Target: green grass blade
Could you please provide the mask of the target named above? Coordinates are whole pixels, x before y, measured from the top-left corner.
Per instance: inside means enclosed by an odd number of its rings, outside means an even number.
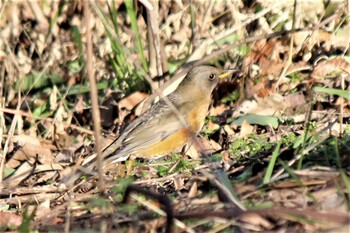
[[[310,125],[312,112],[314,104],[315,104],[313,100],[310,104],[310,107],[307,114],[307,119],[305,125],[304,132],[304,136],[303,134],[304,139],[300,149],[298,150],[297,148],[296,153],[297,155],[300,151],[301,156],[298,162],[297,168],[299,171],[302,167],[302,164],[304,159],[305,151],[306,144],[309,138],[310,130]]]
[[[79,61],[80,67],[83,67],[84,63],[84,55],[83,57],[84,52],[82,38],[78,27],[77,26],[73,26],[72,29],[72,36],[76,44],[79,51]]]
[[[146,59],[144,54],[143,49],[141,38],[138,27],[135,9],[134,10],[133,0],[126,0],[125,3],[127,10],[129,16],[131,20],[131,24],[132,28],[133,29],[137,44],[137,48],[141,58],[142,65],[145,71],[148,72],[148,67]]]
[[[252,114],[247,114],[247,115],[240,117],[237,119],[231,122],[231,124],[234,124],[239,126],[242,125],[243,121],[245,120],[250,124],[255,124],[265,126],[271,125],[273,128],[277,128],[279,124],[279,121],[277,117],[267,116]]]
[[[267,170],[263,179],[263,184],[265,184],[269,183],[270,180],[274,169],[274,167],[276,163],[277,158],[279,154],[282,141],[279,141],[277,144],[276,148],[274,150],[268,166]]]
[[[229,199],[234,203],[242,210],[245,210],[245,208],[243,204],[241,202],[239,198],[234,190],[231,182],[226,173],[226,172],[218,170],[215,171],[215,176],[220,184],[226,189],[227,192],[225,192],[225,190],[223,190],[227,197]]]
[[[345,200],[349,211],[350,207],[350,182],[346,174],[343,169],[341,171],[340,169],[340,174],[343,182],[345,186],[346,191],[346,195],[344,191],[343,194],[348,196],[346,197],[348,198],[344,198],[344,202]]]
[[[117,10],[116,12],[115,8],[110,6],[109,2],[107,1],[108,10],[110,14],[110,17],[113,23],[115,33],[119,36],[119,31],[118,24],[116,18],[117,20]],[[114,6],[115,5],[115,1],[113,0],[112,2],[113,6]]]
[[[331,88],[318,87],[314,87],[314,91],[316,92],[329,94],[332,95],[337,95],[344,98],[349,99],[350,99],[350,91],[346,90],[343,90]]]

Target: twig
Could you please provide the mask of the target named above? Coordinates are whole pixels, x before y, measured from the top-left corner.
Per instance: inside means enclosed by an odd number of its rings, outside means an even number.
[[[147,2],[144,0],[142,2],[147,8],[147,26],[148,24],[147,31],[148,38],[149,56],[149,71],[151,77],[159,76],[163,76],[164,73],[168,71],[166,62],[166,58],[163,57],[164,53],[163,51],[163,47],[161,43],[159,32],[159,17],[158,0],[150,0]],[[147,7],[149,5],[151,7]]]
[[[162,216],[167,216],[167,227],[166,232],[171,232],[171,227],[173,220],[175,224],[175,225],[189,233],[194,233],[195,231],[187,226],[182,222],[176,219],[173,219],[173,212],[170,200],[167,196],[163,196],[157,193],[149,192],[151,191],[132,185],[128,187],[126,191],[125,190],[124,202],[127,200],[128,196],[132,196],[131,197],[150,209]],[[138,196],[134,194],[128,195],[131,193],[129,192],[134,192],[141,193],[149,197],[153,198],[157,200],[162,204],[164,205],[166,212],[166,213],[153,204],[138,197]]]
[[[44,117],[36,116],[29,112],[26,112],[22,110],[17,110],[6,108],[1,108],[0,106],[0,112],[2,112],[15,115],[18,114],[16,115],[27,117],[32,119],[41,120],[46,120],[50,122],[54,122],[56,120],[50,117]],[[94,132],[92,131],[76,125],[70,124],[69,125],[64,127],[69,128],[75,129],[88,134],[93,135]]]
[[[291,34],[291,36],[289,46],[288,56],[286,65],[283,68],[277,81],[275,86],[276,90],[277,90],[281,81],[283,77],[285,77],[287,71],[292,63],[293,52],[294,34]],[[292,21],[292,30],[296,29],[295,28],[296,18],[297,0],[294,0],[293,18]]]
[[[101,142],[101,121],[98,100],[98,95],[97,88],[92,61],[93,56],[92,51],[91,31],[90,24],[90,1],[83,1],[84,5],[85,20],[86,32],[86,50],[87,54],[86,59],[86,66],[85,66],[87,74],[90,84],[90,94],[91,98],[92,110],[94,130],[95,144],[95,148],[97,155],[97,160],[98,174],[99,178],[98,181],[100,191],[103,192],[104,190],[103,164],[101,154],[102,149]]]
[[[8,136],[6,140],[4,148],[1,154],[0,171],[0,184],[2,183],[3,179],[4,170],[6,158],[6,155],[8,150],[9,144],[11,139],[14,134],[15,129],[17,124],[18,118],[18,114],[15,114],[9,130],[8,132]],[[21,94],[21,93],[19,90],[18,95],[18,103],[16,108],[16,112],[19,111],[20,107],[22,103]],[[20,90],[22,82],[20,82],[19,89]]]
[[[47,30],[49,26],[49,23],[44,14],[43,11],[40,6],[39,6],[37,1],[28,1],[29,6],[36,19],[42,30]]]

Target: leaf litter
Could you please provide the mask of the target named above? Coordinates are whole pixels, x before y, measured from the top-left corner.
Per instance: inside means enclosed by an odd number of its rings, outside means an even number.
[[[96,184],[96,176],[85,178],[88,182],[73,188],[65,187],[60,181],[63,170],[73,163],[84,163],[94,151],[92,124],[88,84],[83,70],[86,26],[83,21],[84,8],[81,2],[53,2],[47,5],[35,1],[26,3],[8,3],[4,8],[0,22],[1,28],[0,53],[2,86],[1,124],[2,146],[9,137],[9,146],[2,160],[5,177],[1,184],[1,220],[0,229],[4,231],[15,228],[45,231],[79,230],[88,228],[96,232],[144,231],[203,232],[231,231],[239,229],[248,232],[285,231],[316,232],[327,230],[343,232],[349,231],[349,131],[349,70],[347,51],[349,46],[348,25],[341,3],[330,1],[327,5],[320,2],[307,12],[303,2],[293,6],[288,2],[270,3],[264,1],[242,2],[172,1],[159,3],[159,26],[162,55],[167,61],[169,70],[163,77],[151,77],[158,87],[165,83],[171,91],[176,88],[179,79],[171,78],[191,61],[201,64],[205,57],[226,46],[258,35],[293,30],[293,22],[304,31],[282,33],[272,38],[267,37],[247,43],[245,48],[238,45],[208,63],[220,67],[235,67],[240,69],[240,73],[220,84],[214,94],[213,106],[201,134],[200,145],[186,146],[180,154],[173,154],[159,161],[138,161],[131,181],[125,177],[125,164],[110,168],[106,174],[106,193],[100,194]],[[92,5],[93,13],[91,20],[96,78],[102,85],[99,92],[103,130],[103,144],[107,145],[120,134],[121,130],[144,111],[148,95],[153,102],[150,89],[133,76],[141,63],[140,55],[137,51],[131,23],[123,1],[105,1]],[[117,37],[124,49],[130,51],[124,62],[128,70],[120,84],[111,58],[115,52],[115,45],[108,35],[112,26],[107,3],[116,10]],[[144,13],[147,0],[136,3],[138,31],[148,60],[147,44],[152,42],[147,36],[148,25]],[[13,135],[9,133],[15,115],[20,117]],[[267,184],[262,182],[271,167],[272,176]],[[292,61],[282,78],[289,54],[292,54]],[[100,11],[107,19],[109,28],[104,25]],[[275,163],[270,164],[275,152],[277,156]],[[297,14],[291,18],[295,6]],[[336,6],[340,12],[331,11]],[[278,141],[282,146],[276,151]],[[291,36],[294,42],[290,48]],[[23,101],[18,96],[24,94]]]

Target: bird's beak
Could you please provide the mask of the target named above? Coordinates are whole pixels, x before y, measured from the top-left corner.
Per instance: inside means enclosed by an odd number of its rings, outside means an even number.
[[[238,71],[237,69],[226,69],[228,70],[224,70],[219,76],[219,78],[224,78]]]

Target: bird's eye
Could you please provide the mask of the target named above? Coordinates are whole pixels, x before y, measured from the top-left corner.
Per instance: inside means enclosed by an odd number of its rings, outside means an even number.
[[[209,76],[209,80],[214,80],[216,77],[216,75],[214,74],[210,74]]]

